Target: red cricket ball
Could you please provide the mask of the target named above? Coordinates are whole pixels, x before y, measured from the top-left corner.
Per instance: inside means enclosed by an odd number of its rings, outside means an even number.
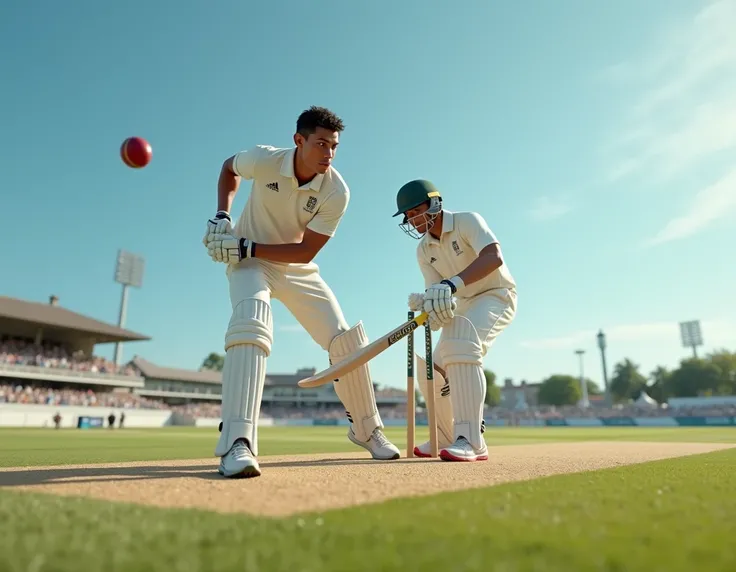
[[[141,168],[146,166],[150,161],[152,157],[152,149],[150,144],[144,139],[140,137],[129,137],[122,143],[120,152],[122,160],[128,167],[135,168]]]

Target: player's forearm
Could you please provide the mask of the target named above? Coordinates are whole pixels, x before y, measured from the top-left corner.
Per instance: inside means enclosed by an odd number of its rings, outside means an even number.
[[[483,253],[462,271],[458,275],[466,286],[478,281],[489,275],[502,266],[503,260],[500,254],[496,252]]]
[[[226,162],[222,167],[219,177],[218,186],[217,209],[230,212],[233,202],[239,187],[241,177],[233,173]]]
[[[311,262],[314,257],[314,253],[302,243],[275,245],[257,243],[255,249],[255,258],[267,260],[274,262],[305,264]]]

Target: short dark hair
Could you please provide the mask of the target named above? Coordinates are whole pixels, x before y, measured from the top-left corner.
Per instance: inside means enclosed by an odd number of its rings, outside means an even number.
[[[344,129],[343,121],[334,113],[325,107],[312,106],[310,108],[302,112],[297,120],[296,132],[306,137],[315,132],[318,126],[331,131],[342,132]]]

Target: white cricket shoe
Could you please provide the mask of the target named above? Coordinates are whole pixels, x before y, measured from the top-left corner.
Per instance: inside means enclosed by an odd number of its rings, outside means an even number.
[[[483,461],[488,460],[488,450],[484,441],[481,449],[475,449],[472,445],[466,438],[461,436],[450,446],[441,449],[439,455],[442,460],[447,461],[455,461],[464,462]]]
[[[256,477],[261,475],[260,467],[255,456],[244,439],[237,439],[228,452],[221,459],[218,471],[221,475],[231,478],[245,478]]]
[[[358,440],[351,426],[348,432],[348,438],[354,443],[368,450],[374,459],[379,460],[390,460],[400,458],[400,452],[398,448],[389,441],[383,434],[380,428],[376,428],[373,432],[369,440],[365,442]]]
[[[416,457],[431,458],[431,444],[429,440],[413,448],[414,456]],[[452,445],[452,436],[449,436],[440,429],[439,427],[439,451]],[[484,420],[481,420],[481,434],[485,433],[485,424]],[[449,443],[451,444],[443,447],[443,443]]]
[[[427,458],[431,458],[431,445],[430,441],[426,441],[420,445],[414,447],[413,451],[415,457]]]

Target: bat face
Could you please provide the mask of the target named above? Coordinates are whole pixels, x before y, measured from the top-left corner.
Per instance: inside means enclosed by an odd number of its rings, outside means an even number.
[[[366,346],[357,351],[342,361],[308,378],[303,379],[298,382],[298,386],[304,388],[317,387],[333,381],[369,361],[409,334],[428,320],[428,314],[423,313],[412,320],[408,321]]]
[[[406,326],[401,327],[393,332],[388,337],[388,347],[399,341],[418,327],[419,327],[415,320],[411,320]]]

